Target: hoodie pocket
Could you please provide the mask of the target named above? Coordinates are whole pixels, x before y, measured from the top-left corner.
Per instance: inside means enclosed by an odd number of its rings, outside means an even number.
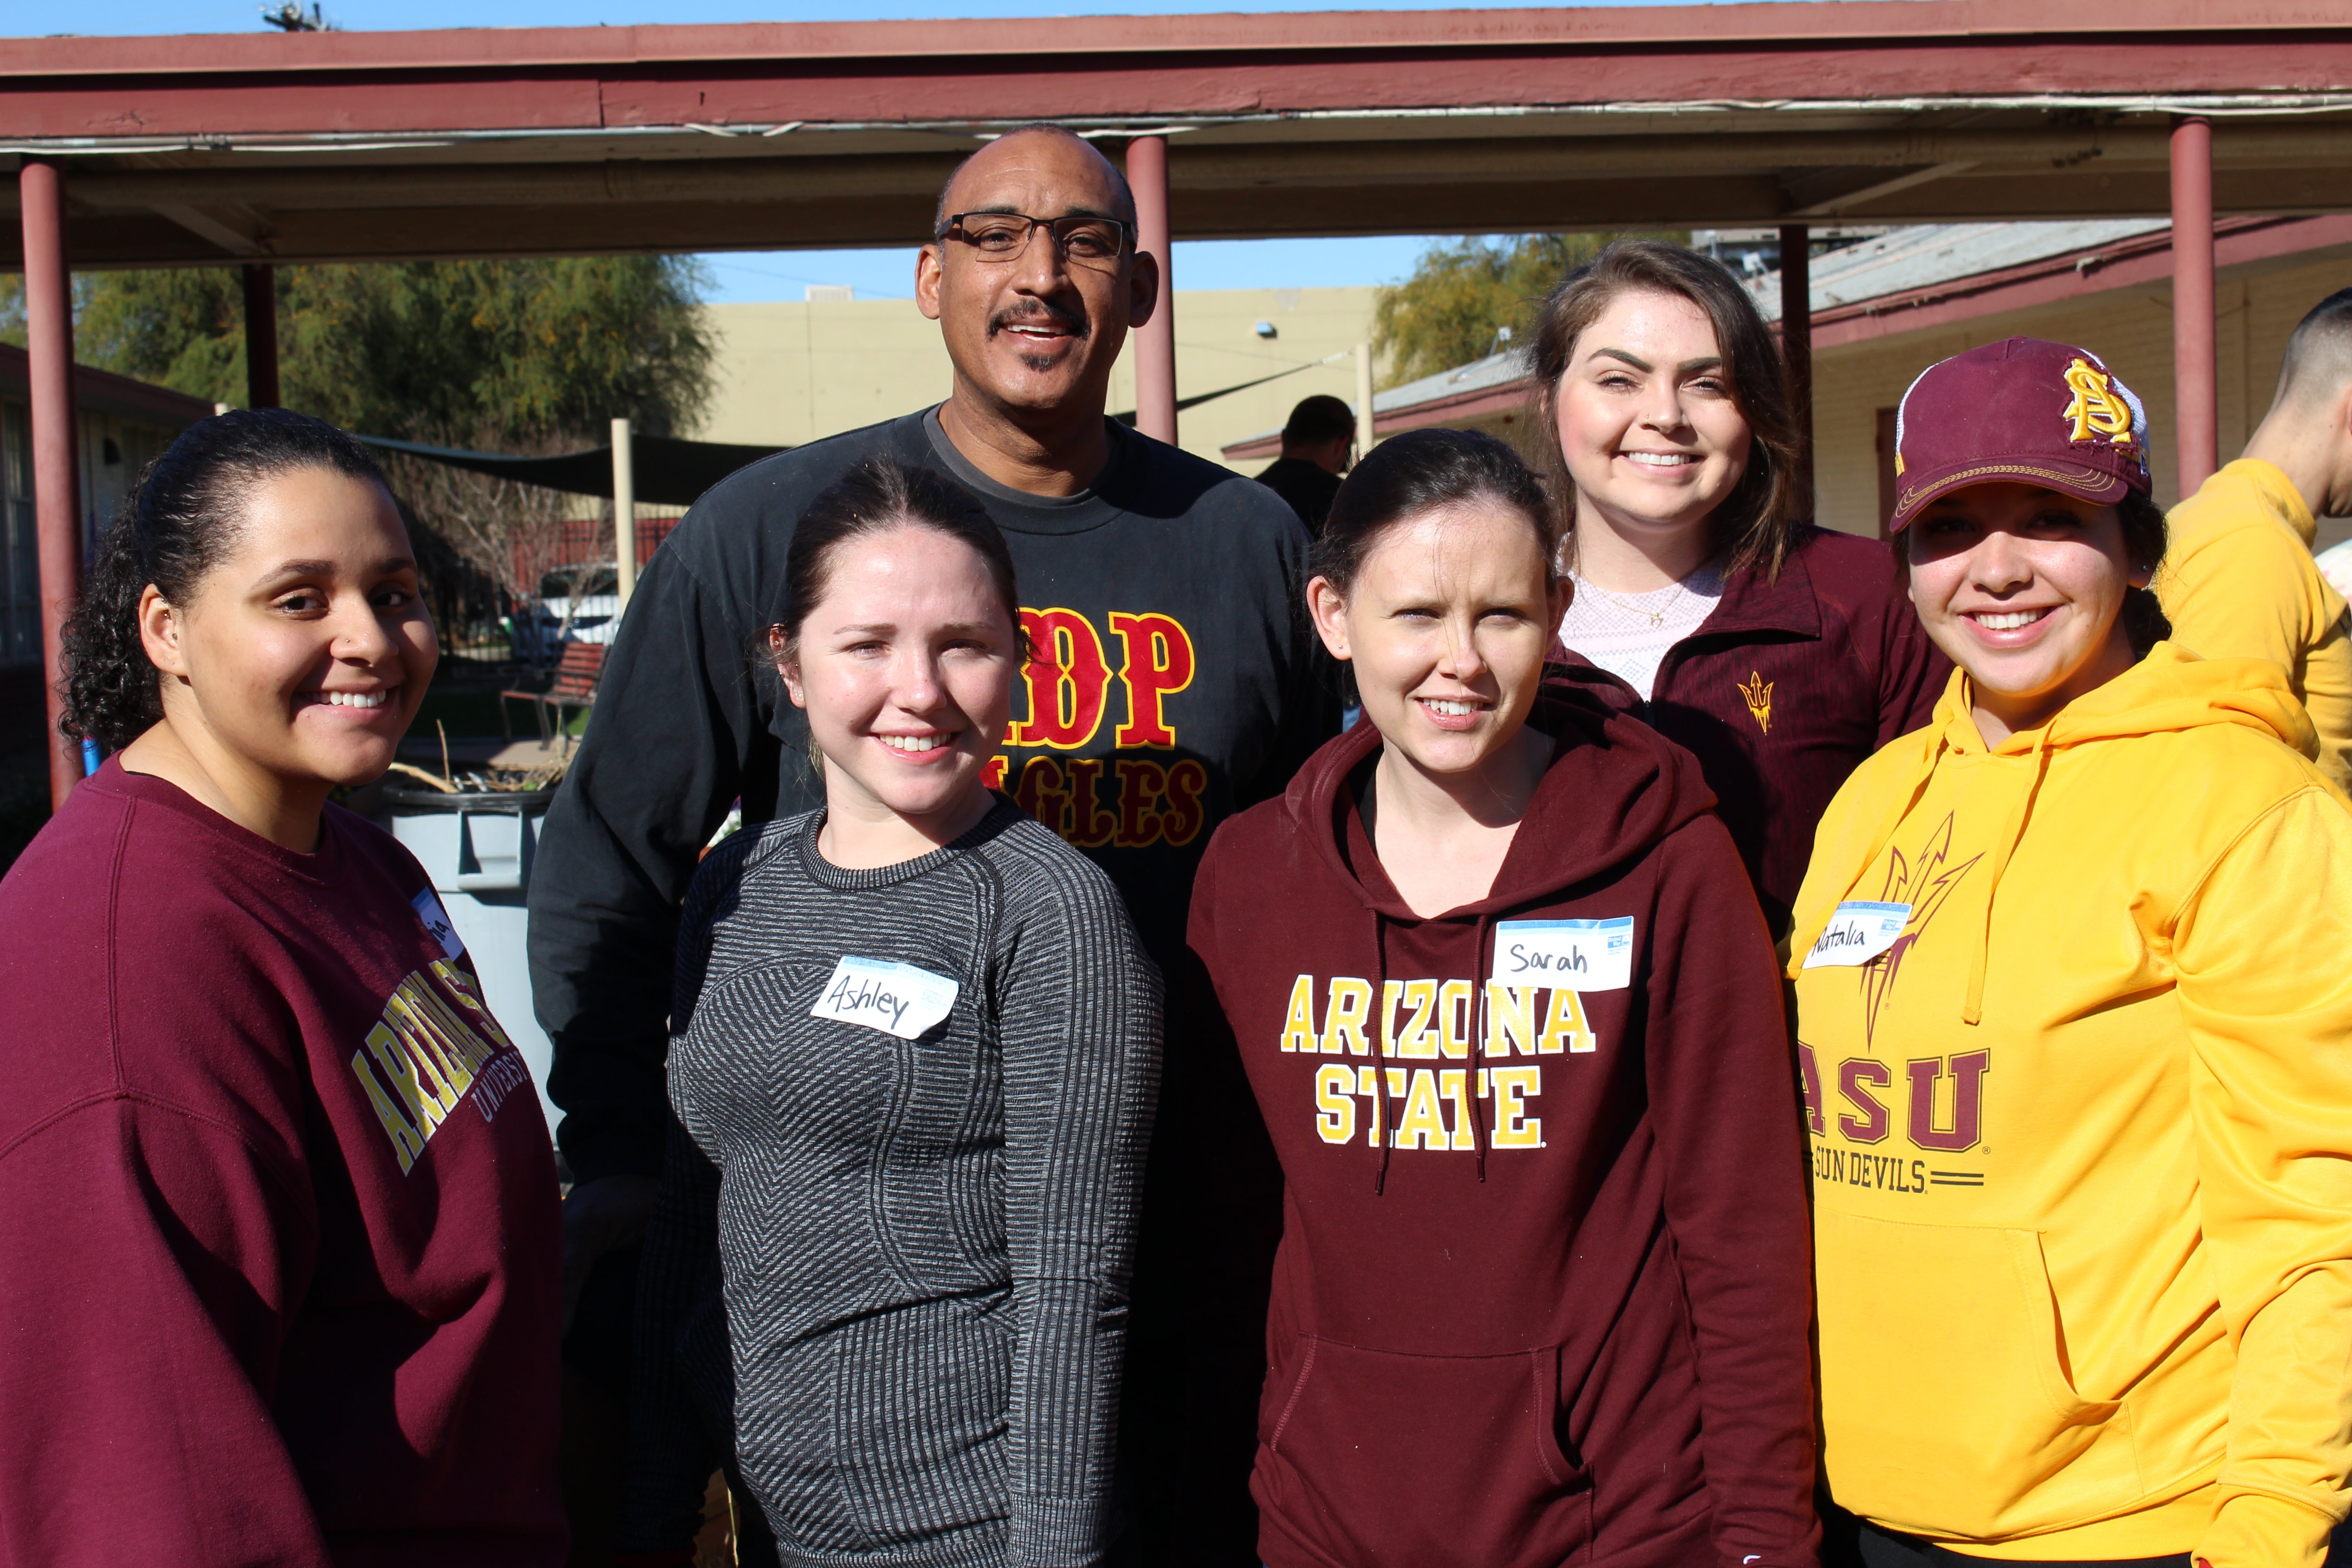
[[[1268,1390],[1255,1489],[1269,1527],[1320,1560],[1403,1568],[1553,1568],[1589,1561],[1592,1530],[1591,1478],[1561,1445],[1558,1351],[1549,1347],[1489,1357],[1437,1357],[1378,1352],[1303,1336],[1288,1377]]]
[[[1919,1225],[1821,1210],[1817,1216],[1817,1264],[1825,1467],[1832,1496],[1842,1506],[1903,1531],[1989,1541],[2050,1530],[2116,1513],[2145,1494],[2125,1403],[2084,1398],[2068,1376],[2063,1334],[2038,1233],[2029,1229]]]

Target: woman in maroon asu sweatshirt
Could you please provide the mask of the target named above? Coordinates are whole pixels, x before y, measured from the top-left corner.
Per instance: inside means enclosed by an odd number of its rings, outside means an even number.
[[[1318,549],[1308,605],[1328,647],[1353,668],[1367,720],[1318,752],[1282,797],[1231,819],[1209,847],[1192,905],[1191,944],[1246,1071],[1286,1179],[1255,1473],[1262,1558],[1273,1568],[1806,1567],[1815,1559],[1808,1241],[1796,1103],[1772,949],[1741,866],[1689,755],[1575,688],[1542,684],[1541,663],[1561,601],[1540,491],[1511,450],[1487,437],[1425,429],[1376,447],[1340,489]]]
[[[1539,313],[1533,349],[1539,419],[1575,593],[1559,627],[1566,649],[1622,680],[1616,695],[1662,732],[1696,753],[1776,935],[1784,935],[1819,819],[1844,779],[1882,744],[1928,722],[1951,668],[1919,629],[1885,542],[1811,526],[1796,468],[1801,454],[1779,352],[1753,300],[1721,264],[1666,241],[1615,242],[1553,292]]]
[[[554,1480],[560,1249],[553,1156],[533,1089],[418,866],[392,838],[326,800],[333,786],[380,776],[420,701],[438,654],[402,519],[362,447],[317,419],[254,410],[199,423],[150,466],[104,542],[67,643],[71,731],[121,749],[68,799],[0,883],[0,1564],[6,1568],[524,1567],[561,1563],[566,1537]]]

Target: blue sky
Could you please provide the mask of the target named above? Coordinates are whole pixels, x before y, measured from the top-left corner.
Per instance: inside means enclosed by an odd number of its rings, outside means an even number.
[[[1066,15],[1164,15],[1229,11],[1275,12],[1455,8],[1416,0],[320,0],[329,23],[357,32],[475,26],[531,26],[1035,16],[1052,11]],[[1411,237],[1177,243],[1173,266],[1179,289],[1367,285],[1392,281],[1407,274],[1426,241]],[[47,0],[0,0],[0,36],[68,31],[88,36],[264,31],[258,0],[89,0],[65,6]],[[862,298],[911,295],[911,250],[782,252],[709,257],[716,300],[798,300],[809,282],[853,285]],[[1628,0],[1582,0],[1586,4],[1622,4]]]
[[[1367,285],[1396,281],[1408,274],[1427,239],[1392,237],[1381,238],[1177,242],[1172,265],[1179,289]],[[800,251],[704,256],[714,286],[709,297],[721,302],[801,300],[807,283],[853,285],[859,298],[912,297],[913,248],[882,250]]]

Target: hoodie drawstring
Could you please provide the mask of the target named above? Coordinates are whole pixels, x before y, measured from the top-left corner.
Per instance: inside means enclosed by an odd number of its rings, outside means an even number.
[[[2033,774],[2024,793],[2021,795],[2001,838],[1989,875],[1984,919],[1978,931],[1961,1016],[1963,1023],[1973,1026],[1980,1022],[1993,907],[2000,879],[2024,832],[2048,768],[2052,726],[2046,723],[2038,734],[2033,750]]]
[[[1376,1113],[1375,1139],[1380,1151],[1374,1189],[1376,1197],[1383,1195],[1391,1152],[1385,1065],[1382,1040],[1388,1030],[1389,1010],[1386,995],[1385,948],[1385,916],[1376,906],[1372,911],[1374,921],[1373,1016],[1370,1032],[1374,1067]]]

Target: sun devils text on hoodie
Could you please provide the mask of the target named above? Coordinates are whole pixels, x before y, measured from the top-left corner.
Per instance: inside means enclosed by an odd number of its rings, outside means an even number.
[[[2304,756],[2312,731],[2275,665],[2251,659],[2205,659],[2162,642],[2139,664],[2034,729],[1984,746],[1965,676],[1955,676],[1931,727],[1898,740],[1854,773],[1824,818],[1797,912],[1798,1023],[1816,1211],[1824,1465],[1833,1498],[1879,1524],[1995,1558],[2104,1561],[2192,1552],[2216,1568],[2315,1568],[2344,1509],[2352,1345],[2352,817]]]
[[[1580,690],[1554,687],[1535,715],[1559,743],[1487,899],[1431,920],[1415,917],[1379,868],[1349,780],[1377,758],[1381,737],[1364,723],[1323,747],[1287,791],[1224,825],[1210,848],[1192,903],[1192,938],[1279,1155],[1286,1188],[1254,1480],[1270,1568],[1559,1568],[1559,1563],[1808,1565],[1814,1558],[1807,1249],[1798,1110],[1771,948],[1741,865],[1690,755]]]

